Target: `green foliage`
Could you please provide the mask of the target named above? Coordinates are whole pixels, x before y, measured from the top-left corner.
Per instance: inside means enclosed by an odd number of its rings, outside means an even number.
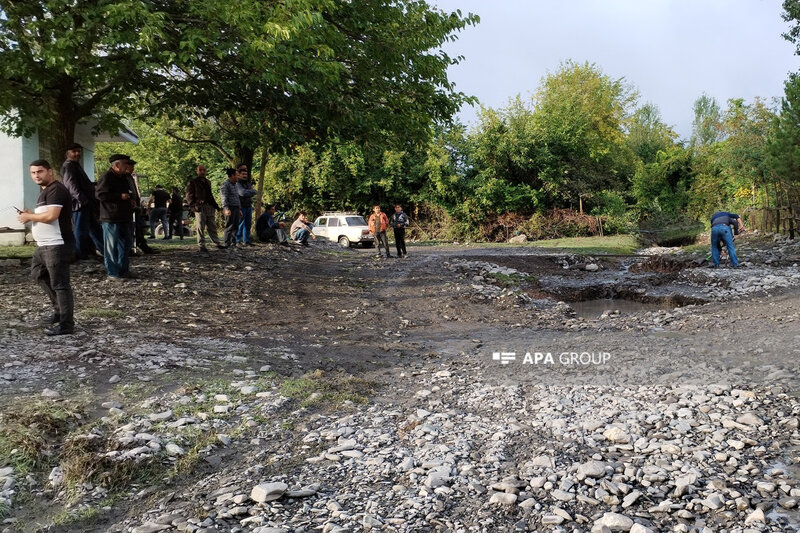
[[[632,193],[637,202],[637,207],[645,216],[652,211],[662,211],[673,214],[685,208],[689,200],[688,190],[692,183],[693,175],[692,157],[691,152],[679,146],[674,146],[666,151],[660,151],[653,163],[639,165],[633,178]]]
[[[674,146],[677,135],[674,131],[662,122],[659,110],[654,104],[648,103],[636,110],[630,122],[627,138],[627,143],[632,151],[642,163],[647,164],[655,162],[659,152],[667,151]]]
[[[540,176],[544,190],[556,203],[574,203],[579,194],[605,189],[618,189],[626,187],[634,171],[634,156],[626,142],[625,131],[630,120],[631,110],[638,97],[637,92],[622,79],[613,79],[606,75],[595,64],[566,62],[557,73],[546,77],[535,98],[534,127],[537,140],[545,149]]]
[[[695,175],[690,192],[688,213],[696,219],[704,220],[717,210],[737,211],[760,203],[763,197],[758,192],[759,188],[775,179],[768,165],[767,140],[773,138],[772,129],[776,115],[759,99],[748,105],[740,99],[733,99],[728,102],[728,107],[721,119],[721,132],[725,139],[710,145],[697,147],[693,162]]]
[[[704,93],[694,103],[693,107],[695,118],[693,124],[693,128],[690,145],[694,147],[701,146],[708,146],[720,140],[723,136],[722,132],[721,115],[719,104],[714,98]]]
[[[63,153],[67,144],[73,141],[75,123],[91,119],[104,131],[116,132],[121,125],[119,110],[132,110],[132,93],[156,81],[155,71],[166,57],[161,44],[170,31],[168,18],[155,2],[131,2],[119,0],[32,0],[21,2],[2,0],[0,4],[0,74],[5,81],[0,97],[0,129],[13,135],[29,135],[37,130],[51,134],[56,153]]]
[[[785,83],[785,95],[782,99],[780,107],[780,114],[774,117],[772,123],[772,132],[767,141],[766,151],[767,165],[771,176],[777,176],[779,180],[792,183],[796,186],[800,184],[800,76],[793,73]],[[800,3],[792,3],[800,11]],[[791,2],[786,1],[784,7]]]

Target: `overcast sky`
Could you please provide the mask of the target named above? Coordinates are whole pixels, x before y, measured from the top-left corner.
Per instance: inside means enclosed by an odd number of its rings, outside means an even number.
[[[657,105],[665,122],[673,127],[683,139],[690,137],[693,118],[692,103],[704,92],[717,99],[724,110],[728,98],[743,98],[750,103],[756,95],[766,99],[783,96],[783,84],[789,72],[800,70],[800,56],[794,55],[794,47],[780,36],[790,27],[781,18],[781,0],[429,0],[445,11],[471,12],[480,16],[482,22],[459,33],[459,39],[444,49],[451,55],[464,55],[462,63],[451,68],[450,77],[460,91],[477,97],[484,106],[496,108],[505,106],[510,98],[520,93],[525,99],[536,91],[543,76],[556,71],[564,60],[595,63],[605,74],[615,78],[623,77],[640,92],[640,103],[651,102]],[[459,115],[463,122],[474,125],[477,109],[465,107]]]

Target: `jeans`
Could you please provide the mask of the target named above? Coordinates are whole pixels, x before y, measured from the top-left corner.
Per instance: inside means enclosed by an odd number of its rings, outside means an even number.
[[[403,255],[407,255],[405,241],[405,228],[404,227],[400,228],[393,228],[394,232],[395,243],[398,257],[402,257]]]
[[[238,227],[236,238],[236,243],[247,243],[251,242],[252,215],[253,209],[252,207],[241,207],[242,217]]]
[[[380,255],[380,250],[382,244],[385,248],[386,256],[388,257],[390,256],[389,245],[387,236],[385,231],[380,231],[375,234],[375,238],[378,255]]]
[[[239,207],[230,208],[230,215],[225,217],[224,238],[224,242],[225,246],[233,246],[237,241],[236,235],[240,226],[239,223],[241,211]]]
[[[78,259],[84,259],[88,258],[91,252],[89,242],[93,243],[95,248],[98,252],[102,253],[104,248],[103,241],[103,234],[102,229],[93,212],[91,204],[79,210],[73,211],[73,230],[75,241],[75,253]]]
[[[104,262],[108,276],[115,277],[121,277],[125,275],[129,272],[130,264],[130,251],[133,246],[133,238],[132,223],[118,223],[102,222],[105,248],[104,251]]]
[[[295,232],[295,233],[292,239],[303,244],[307,243],[310,233],[307,229],[301,228]]]
[[[150,233],[151,237],[155,238],[155,232],[157,223],[160,219],[164,233],[164,237],[167,238],[168,236],[168,225],[167,210],[164,206],[164,208],[153,208],[150,212],[149,217]]]
[[[70,284],[70,272],[69,265],[73,256],[72,245],[38,246],[34,252],[32,260],[31,271],[32,277],[48,296],[58,317],[62,329],[74,329],[74,320],[73,316],[74,300],[73,291]]]
[[[738,267],[738,258],[736,254],[732,232],[730,226],[719,224],[711,227],[711,243],[712,261],[715,267],[719,266],[721,246],[720,245],[720,240],[724,243],[728,250],[728,253],[733,267]]]
[[[218,245],[221,245],[217,232],[216,219],[215,221],[216,210],[213,206],[206,204],[200,205],[200,211],[195,213],[195,221],[197,233],[197,243],[201,248],[205,248],[205,234],[208,230],[208,235],[211,241]]]

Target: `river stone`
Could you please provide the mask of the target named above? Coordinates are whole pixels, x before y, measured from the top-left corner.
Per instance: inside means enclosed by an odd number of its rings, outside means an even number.
[[[766,518],[764,513],[762,509],[758,508],[753,512],[746,517],[745,522],[745,526],[755,522],[761,522],[762,524],[766,524]]]
[[[516,494],[512,494],[503,492],[497,492],[492,495],[490,499],[490,503],[496,503],[506,505],[510,505],[516,502],[518,497]]]
[[[616,426],[612,426],[603,431],[603,436],[608,440],[613,443],[619,443],[626,444],[631,441],[631,436],[627,432],[620,428]]]
[[[622,514],[610,512],[606,512],[601,518],[594,523],[594,527],[606,527],[612,531],[621,531],[625,532],[630,531],[633,526],[633,520]]]
[[[737,418],[735,422],[749,426],[760,426],[764,425],[764,421],[756,415],[752,413],[745,413]]]
[[[589,462],[578,465],[577,474],[592,478],[599,478],[604,477],[605,473],[605,463],[598,461],[589,461]]]
[[[630,533],[653,533],[655,532],[651,529],[646,527],[640,524],[635,524],[630,528]]]
[[[254,486],[251,492],[250,498],[258,503],[262,503],[279,499],[284,494],[288,488],[287,483],[278,482],[274,483],[265,483]]]

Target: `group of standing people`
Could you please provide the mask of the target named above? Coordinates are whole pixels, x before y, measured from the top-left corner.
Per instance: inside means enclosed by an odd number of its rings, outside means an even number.
[[[378,253],[377,257],[382,257],[381,252],[381,245],[385,250],[385,257],[389,258],[392,257],[389,250],[388,238],[385,231],[390,227],[394,230],[395,244],[398,259],[407,256],[405,241],[405,231],[410,222],[409,217],[403,212],[401,204],[395,205],[395,211],[392,215],[390,220],[385,213],[381,212],[381,206],[377,204],[373,206],[373,212],[369,218],[369,228],[374,237]]]
[[[217,202],[213,194],[206,167],[202,165],[196,166],[196,177],[190,180],[186,189],[186,199],[190,208],[195,214],[195,227],[197,234],[197,244],[202,252],[208,252],[205,242],[207,233],[210,240],[220,249],[242,246],[253,246],[251,240],[252,218],[252,199],[257,193],[249,179],[247,165],[241,164],[236,169],[230,168],[226,170],[227,180],[222,183],[221,190],[222,208]],[[225,220],[223,242],[219,238],[216,223],[216,211],[222,209]]]

